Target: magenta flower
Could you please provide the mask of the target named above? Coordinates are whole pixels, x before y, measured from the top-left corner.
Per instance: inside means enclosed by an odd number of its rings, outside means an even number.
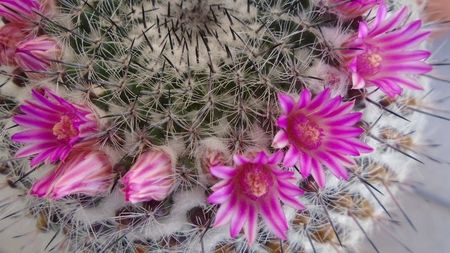
[[[95,196],[107,192],[113,180],[113,173],[112,166],[106,154],[100,151],[81,150],[77,149],[68,157],[66,161],[62,162],[58,167],[43,178],[37,181],[33,186],[30,193],[38,197],[56,200],[71,194],[81,193],[90,196]]]
[[[281,129],[274,138],[272,146],[276,148],[290,147],[284,157],[284,164],[286,167],[299,166],[302,177],[307,177],[311,174],[321,188],[325,185],[325,177],[322,166],[327,166],[336,177],[344,179],[348,179],[348,174],[345,166],[351,166],[355,162],[347,156],[358,156],[362,153],[372,152],[372,148],[357,139],[365,131],[361,128],[354,125],[361,120],[362,113],[358,112],[351,112],[355,102],[342,102],[342,97],[338,96],[333,98],[330,97],[330,90],[326,89],[311,100],[311,94],[308,89],[304,89],[300,94],[300,99],[296,102],[291,96],[284,94],[279,94],[278,97],[282,111],[282,115],[277,119],[277,124]]]
[[[54,163],[60,160],[64,160],[75,145],[81,143],[83,139],[97,132],[97,122],[91,110],[83,106],[73,104],[58,96],[48,89],[45,88],[32,90],[32,98],[19,107],[24,114],[15,115],[13,121],[26,129],[15,134],[11,137],[14,142],[26,143],[26,146],[18,150],[16,157],[18,158],[34,156],[31,162],[32,167],[44,162],[49,163]]]
[[[0,0],[0,15],[6,19],[10,22],[19,23],[30,23],[40,21],[40,16],[38,13],[49,18],[54,11],[55,5],[54,0],[41,0],[43,1],[35,0]]]
[[[418,90],[423,88],[407,75],[416,74],[423,74],[431,71],[432,67],[423,61],[430,56],[430,52],[423,50],[416,50],[415,47],[427,38],[430,32],[420,30],[422,22],[419,20],[405,24],[405,22],[408,17],[408,12],[406,7],[399,11],[389,19],[386,18],[387,12],[385,5],[380,5],[376,18],[370,25],[364,21],[360,22],[358,35],[350,39],[344,46],[347,50],[343,51],[344,58],[352,75],[353,88],[357,89],[361,89],[367,86],[377,86],[390,97],[394,98],[402,93],[402,87]]]
[[[280,200],[289,205],[297,209],[304,209],[303,205],[296,197],[303,194],[303,191],[295,185],[295,180],[293,172],[285,171],[281,170],[278,164],[281,162],[283,155],[281,151],[269,156],[263,150],[252,158],[236,155],[234,157],[234,167],[222,166],[216,166],[211,168],[212,174],[217,177],[223,179],[212,187],[213,193],[208,197],[208,202],[212,204],[221,204],[216,214],[214,224],[215,227],[231,222],[230,233],[231,237],[236,237],[243,228],[248,241],[251,245],[255,240],[257,232],[257,217],[260,212],[265,222],[274,234],[281,239],[286,239],[286,235],[288,228],[288,224],[280,202]]]
[[[53,61],[61,59],[62,53],[61,48],[57,41],[52,38],[46,36],[42,36],[30,40],[24,41],[18,45],[15,54],[17,64],[25,71],[46,71],[50,69],[52,65],[54,65]]]
[[[14,23],[8,23],[0,27],[0,65],[9,65],[14,66],[16,65],[15,54],[16,49],[18,44],[27,38],[28,35],[23,25]]]
[[[155,200],[160,201],[166,198],[172,191],[175,180],[174,179],[175,165],[174,160],[170,154],[161,150],[152,150],[140,155],[136,162],[124,176],[121,180],[121,182],[125,188],[121,189],[125,192],[125,200],[133,203]]]
[[[328,0],[328,4],[332,11],[342,17],[342,18],[349,19],[361,16],[378,4],[379,4],[384,1],[382,0]]]

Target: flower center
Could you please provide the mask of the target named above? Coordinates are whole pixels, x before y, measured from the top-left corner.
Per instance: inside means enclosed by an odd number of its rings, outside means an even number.
[[[317,123],[311,120],[300,114],[301,115],[293,115],[288,123],[287,133],[290,139],[295,143],[297,147],[300,147],[308,149],[316,149],[320,147],[323,135],[323,129],[320,128]]]
[[[373,75],[377,73],[380,69],[381,64],[383,60],[382,56],[379,54],[375,52],[369,50],[369,51],[365,53],[358,56],[357,59],[357,64],[358,72],[363,75]]]
[[[272,178],[269,172],[263,167],[252,165],[243,169],[243,173],[241,175],[241,185],[243,189],[243,192],[253,199],[256,199],[266,194],[269,190],[272,183]]]
[[[60,119],[60,121],[54,125],[52,129],[53,133],[57,138],[59,140],[66,140],[78,135],[79,131],[74,126],[69,116],[63,115]]]

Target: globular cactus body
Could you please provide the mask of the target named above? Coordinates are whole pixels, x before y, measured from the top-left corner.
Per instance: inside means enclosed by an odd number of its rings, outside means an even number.
[[[406,89],[427,88],[417,84],[420,77],[411,74],[425,74],[432,69],[423,61],[430,56],[426,51],[402,51],[385,42],[390,38],[405,48],[418,49],[428,33],[419,31],[421,24],[408,19],[409,11],[384,1],[262,0],[258,1],[180,0],[69,0],[49,1],[28,0],[35,6],[26,12],[9,6],[6,10],[14,13],[2,14],[7,1],[0,1],[0,13],[9,23],[0,29],[21,31],[8,40],[0,36],[0,63],[7,65],[3,73],[10,81],[3,86],[0,100],[2,133],[1,144],[1,169],[11,186],[17,187],[25,206],[19,214],[36,216],[39,229],[56,231],[61,239],[51,241],[52,247],[73,252],[324,252],[342,247],[351,252],[378,250],[368,231],[391,225],[394,210],[399,210],[405,221],[412,222],[395,199],[395,189],[408,172],[404,161],[416,162],[420,144],[407,134],[416,128],[422,117],[418,114],[429,101]],[[55,166],[59,167],[43,178],[39,175]],[[18,142],[26,144],[17,157]],[[408,28],[401,30],[401,22],[413,23]],[[34,157],[30,165],[23,157]],[[36,128],[44,135],[33,134]]]

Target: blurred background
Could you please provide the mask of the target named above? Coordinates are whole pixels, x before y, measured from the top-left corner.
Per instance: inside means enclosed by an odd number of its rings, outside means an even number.
[[[411,179],[421,183],[414,192],[399,192],[397,198],[406,211],[416,227],[417,231],[405,224],[392,232],[414,252],[421,253],[439,253],[450,252],[450,212],[450,166],[448,162],[450,158],[450,121],[426,116],[424,138],[440,146],[424,151],[444,162],[440,163],[424,160],[425,164],[412,167]],[[430,79],[432,101],[439,100],[443,101],[439,108],[448,112],[439,114],[448,116],[450,109],[450,80],[442,80]],[[449,36],[442,35],[431,42],[430,48],[433,52],[433,57],[429,62],[436,63],[450,63],[450,45]],[[391,239],[380,230],[374,237],[375,241],[381,252],[395,253],[408,252],[405,248]],[[450,66],[444,64],[440,66],[435,66],[435,70],[430,75],[444,79],[450,79]]]

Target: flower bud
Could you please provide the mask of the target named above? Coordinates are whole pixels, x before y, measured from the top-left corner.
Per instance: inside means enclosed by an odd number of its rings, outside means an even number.
[[[134,203],[155,200],[159,201],[164,199],[172,192],[174,181],[175,162],[172,155],[162,150],[152,150],[140,155],[135,163],[121,180],[126,201]]]
[[[16,55],[15,55],[17,64],[25,71],[47,71],[54,66],[54,60],[58,60],[61,58],[62,54],[61,46],[59,44],[56,40],[47,36],[43,36],[28,40],[27,40],[19,44],[16,50]]]
[[[9,22],[26,24],[25,23],[31,24],[40,21],[41,16],[51,17],[55,10],[56,4],[55,6],[54,0],[0,0],[0,15],[9,21]]]
[[[71,155],[54,170],[34,184],[31,190],[31,194],[39,197],[43,197],[55,200],[61,199],[67,195],[81,193],[90,196],[95,196],[107,192],[112,182],[113,176],[112,166],[106,154],[100,151],[82,150],[74,150]]]
[[[217,182],[219,180],[211,174],[210,169],[211,167],[223,165],[227,165],[230,159],[230,155],[225,145],[218,138],[213,137],[201,140],[201,144],[196,153],[196,155],[198,162],[198,173],[200,177],[199,181],[207,185],[211,185]]]
[[[345,0],[328,0],[329,7],[331,7],[331,10],[341,17],[342,18],[346,19],[350,19],[355,18],[364,14],[370,10],[372,8],[382,2],[379,0],[355,0],[351,1]]]
[[[24,29],[24,25],[13,23],[9,23],[0,27],[0,65],[8,65],[12,66],[16,65],[15,54],[16,48],[19,43],[26,39],[27,35]]]

